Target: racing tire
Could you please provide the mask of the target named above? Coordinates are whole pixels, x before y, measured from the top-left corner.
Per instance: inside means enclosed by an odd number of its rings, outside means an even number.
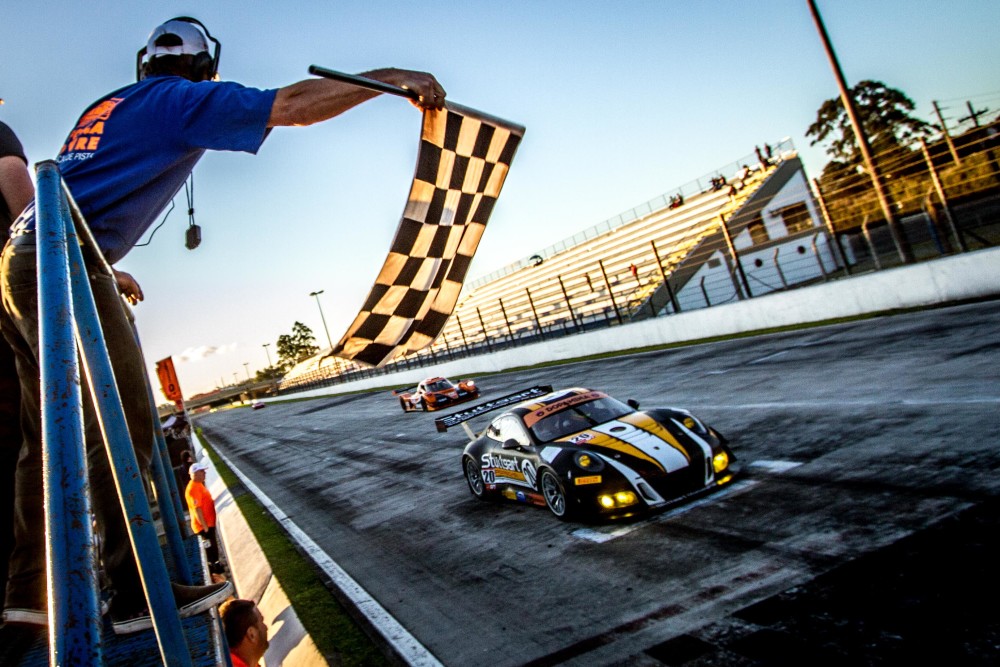
[[[419,399],[417,407],[422,411],[426,412],[428,409],[426,401],[422,398],[420,399]]]
[[[542,471],[539,479],[539,488],[550,511],[559,519],[565,521],[571,520],[573,516],[572,508],[563,485],[557,476],[550,470],[547,469]]]
[[[474,497],[482,501],[490,500],[493,495],[487,488],[481,473],[480,467],[472,457],[467,456],[463,458],[463,472],[470,490]]]
[[[404,413],[408,412],[407,405],[405,399],[401,398],[399,400],[400,406]]]

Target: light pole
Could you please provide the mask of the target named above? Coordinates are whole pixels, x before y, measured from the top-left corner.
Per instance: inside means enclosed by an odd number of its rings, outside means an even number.
[[[268,364],[268,369],[272,368],[272,363],[269,354],[268,348],[270,345],[270,343],[264,343],[266,344],[262,344],[262,346],[265,350],[267,356]]]
[[[249,362],[243,362],[243,366],[244,365],[248,383],[252,382],[249,372],[248,368]]]
[[[885,216],[889,231],[901,260],[905,264],[912,263],[914,259],[913,251],[896,217],[888,194],[885,190],[880,172],[872,156],[867,136],[856,109],[855,104],[816,4],[814,0],[807,0],[815,24],[834,73],[844,107],[850,121],[877,198]]]
[[[332,352],[333,347],[332,340],[330,336],[328,328],[325,319],[319,298],[320,294],[324,293],[324,290],[310,292],[310,296],[315,297],[318,306],[322,321],[328,340]]]

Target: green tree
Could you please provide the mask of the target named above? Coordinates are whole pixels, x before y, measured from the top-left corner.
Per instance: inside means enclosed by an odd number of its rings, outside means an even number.
[[[865,80],[860,82],[851,89],[851,94],[860,122],[866,133],[873,153],[877,155],[904,148],[917,137],[928,134],[933,126],[911,115],[916,106],[905,94],[878,81]],[[818,110],[817,119],[806,131],[806,136],[813,137],[811,145],[827,143],[826,151],[833,158],[825,171],[835,171],[861,161],[860,149],[841,97],[825,101]]]
[[[315,354],[319,349],[315,344],[315,336],[309,327],[297,321],[293,325],[292,334],[282,334],[277,340],[277,349],[279,357],[278,366],[285,372],[298,363]]]

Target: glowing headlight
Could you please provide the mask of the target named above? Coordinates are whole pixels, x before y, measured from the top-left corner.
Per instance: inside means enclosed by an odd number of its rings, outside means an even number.
[[[638,503],[637,495],[631,491],[620,491],[613,494],[607,495],[601,495],[598,499],[599,504],[606,509],[610,509],[618,507],[625,507]]]
[[[729,459],[728,455],[725,451],[721,451],[713,456],[713,466],[715,473],[720,473],[728,467],[729,463]]]
[[[620,506],[625,506],[635,504],[637,500],[635,493],[631,491],[622,491],[614,494],[615,501]]]

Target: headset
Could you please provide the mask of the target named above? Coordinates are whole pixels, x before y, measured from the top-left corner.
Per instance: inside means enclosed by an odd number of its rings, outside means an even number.
[[[189,23],[197,27],[207,39],[205,40],[214,44],[214,52],[211,56],[206,52],[194,54],[192,66],[193,74],[196,80],[206,79],[211,80],[215,78],[218,72],[221,49],[221,42],[213,37],[205,25],[195,18],[184,16],[178,16],[166,22],[179,21]],[[136,80],[143,80],[143,59],[148,51],[148,44],[137,51],[136,66]]]

